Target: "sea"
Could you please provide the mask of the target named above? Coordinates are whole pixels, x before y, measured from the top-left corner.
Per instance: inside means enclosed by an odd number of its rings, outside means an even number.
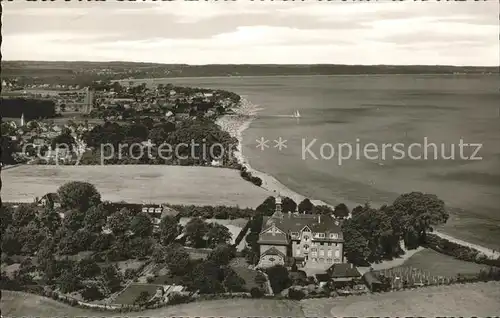
[[[154,79],[149,82],[222,89],[236,92],[260,109],[257,116],[243,133],[243,155],[253,168],[271,175],[292,190],[312,199],[317,199],[333,205],[343,202],[352,208],[359,204],[369,203],[375,207],[393,202],[400,194],[415,191],[436,194],[450,208],[451,218],[440,230],[462,239],[500,250],[500,83],[498,75],[354,75],[350,76],[293,76]],[[293,116],[298,110],[300,117]]]

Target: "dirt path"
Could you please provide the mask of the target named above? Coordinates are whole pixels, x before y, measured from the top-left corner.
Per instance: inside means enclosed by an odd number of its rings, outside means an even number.
[[[484,254],[489,258],[492,259],[496,259],[500,258],[500,252],[489,248],[461,240],[444,233],[436,231],[435,231],[431,234],[435,234],[438,236],[442,238],[463,246],[467,246],[477,250]]]

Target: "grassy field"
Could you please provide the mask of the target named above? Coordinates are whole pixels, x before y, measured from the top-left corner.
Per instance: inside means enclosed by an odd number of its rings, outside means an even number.
[[[123,291],[113,302],[117,304],[123,304],[132,305],[137,298],[141,292],[145,291],[149,293],[150,297],[154,296],[159,286],[160,285],[146,284],[132,284]]]
[[[206,317],[215,316],[234,317],[257,316],[317,317],[366,316],[413,316],[417,315],[430,317],[437,316],[496,316],[500,310],[500,282],[490,282],[462,285],[442,286],[430,287],[407,291],[336,298],[310,299],[298,302],[285,300],[249,299],[230,299],[198,302],[128,314],[125,316],[132,317],[144,317],[201,316]],[[117,313],[98,312],[70,307],[47,298],[29,294],[7,292],[3,291],[1,302],[2,313],[4,317],[55,317],[67,316],[68,318],[81,316],[117,317]]]
[[[479,273],[481,269],[488,269],[488,266],[460,260],[454,258],[437,252],[431,249],[425,249],[410,257],[401,267],[412,267],[436,276],[455,277],[459,274],[472,274]]]
[[[269,194],[266,190],[257,187],[241,178],[237,170],[207,167],[164,166],[134,165],[78,166],[56,166],[25,165],[2,171],[2,181],[10,186],[2,188],[2,202],[32,202],[35,197],[41,197],[48,192],[53,192],[64,183],[71,181],[86,181],[94,184],[100,192],[103,200],[116,201],[124,201],[134,203],[159,203],[209,205],[225,205],[245,207],[257,207]]]
[[[500,282],[490,282],[461,285],[439,286],[406,291],[377,294],[371,294],[332,299],[310,299],[301,301],[303,311],[307,317],[340,317],[355,316],[359,317],[376,316],[388,316],[399,317],[416,315],[425,317],[446,316],[460,316],[464,317],[481,316],[497,316],[500,311]]]
[[[304,317],[299,302],[283,300],[251,299],[228,299],[198,302],[157,309],[134,313],[123,314],[107,312],[101,312],[76,308],[57,302],[51,299],[30,294],[19,293],[15,293],[8,291],[2,291],[1,307],[3,317],[38,317],[43,318],[64,317],[73,318],[86,316],[99,317],[116,317],[120,316],[135,317],[150,317],[150,318],[191,316],[192,317],[236,317],[259,316]]]

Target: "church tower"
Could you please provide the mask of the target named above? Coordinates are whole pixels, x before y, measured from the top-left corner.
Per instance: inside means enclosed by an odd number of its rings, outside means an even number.
[[[278,195],[275,199],[275,211],[272,216],[272,218],[277,219],[283,219],[282,206],[282,199],[280,195]]]

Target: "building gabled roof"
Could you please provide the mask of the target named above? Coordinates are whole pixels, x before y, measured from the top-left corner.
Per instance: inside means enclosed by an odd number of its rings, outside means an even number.
[[[347,263],[342,263],[338,264],[334,264],[329,268],[327,269],[327,273],[333,278],[357,278],[361,277],[361,275],[357,268],[351,264]]]
[[[276,248],[275,247],[271,247],[271,248],[265,251],[261,254],[261,256],[268,255],[278,255],[282,257],[285,257],[285,254],[280,251]]]
[[[291,232],[300,232],[306,225],[313,233],[316,232],[331,234],[329,233],[335,233],[339,234],[338,240],[342,240],[343,238],[341,227],[339,222],[334,218],[328,215],[320,215],[322,216],[307,214],[297,214],[287,213],[289,214],[284,214],[283,218],[265,218],[264,221],[265,223],[269,222],[273,222],[277,227],[286,233]]]

